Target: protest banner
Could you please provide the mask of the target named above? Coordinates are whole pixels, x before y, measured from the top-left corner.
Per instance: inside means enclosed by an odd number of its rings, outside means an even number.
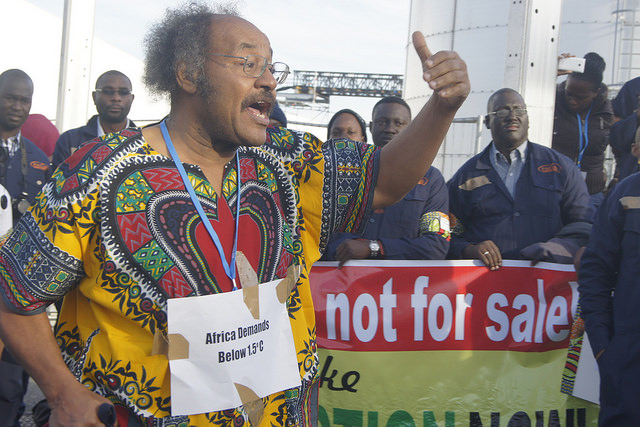
[[[319,426],[328,426],[475,426],[578,426],[597,425],[598,405],[561,393],[560,384],[566,359],[571,327],[578,300],[576,276],[572,266],[544,263],[535,266],[523,261],[505,261],[497,272],[471,261],[351,261],[339,271],[336,263],[317,262],[310,273],[316,317],[321,376]]]

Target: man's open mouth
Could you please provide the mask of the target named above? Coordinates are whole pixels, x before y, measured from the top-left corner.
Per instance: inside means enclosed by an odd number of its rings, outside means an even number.
[[[249,105],[248,108],[253,115],[258,117],[262,119],[269,119],[270,114],[271,110],[271,103],[264,101],[259,101]]]

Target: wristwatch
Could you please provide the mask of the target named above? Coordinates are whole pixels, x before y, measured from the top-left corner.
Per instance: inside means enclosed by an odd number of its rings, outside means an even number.
[[[370,258],[376,258],[379,256],[380,252],[380,245],[378,241],[376,240],[370,240],[368,245],[370,252]]]

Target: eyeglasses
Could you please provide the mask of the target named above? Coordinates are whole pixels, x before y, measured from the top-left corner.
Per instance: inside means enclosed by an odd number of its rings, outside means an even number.
[[[131,91],[127,89],[122,89],[116,90],[109,88],[104,88],[102,89],[95,89],[95,92],[98,92],[103,94],[106,96],[112,96],[116,93],[117,93],[121,96],[127,96],[131,94]]]
[[[248,55],[245,57],[220,54],[210,53],[209,56],[216,56],[241,59],[244,60],[243,66],[243,70],[246,75],[253,78],[258,78],[262,76],[267,68],[270,71],[277,83],[280,84],[284,82],[288,76],[290,72],[289,66],[287,64],[280,62],[275,62],[271,64],[267,63],[267,59],[265,57],[258,55]]]
[[[486,115],[494,115],[499,118],[505,118],[509,116],[512,112],[515,116],[519,117],[523,116],[527,114],[527,110],[524,108],[516,107],[512,109],[506,108],[502,108],[494,112],[491,112]]]

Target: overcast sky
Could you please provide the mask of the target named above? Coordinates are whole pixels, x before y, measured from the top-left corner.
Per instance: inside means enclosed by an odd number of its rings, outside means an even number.
[[[410,7],[411,0],[240,0],[234,3],[242,16],[252,22],[269,37],[274,51],[274,60],[285,62],[294,70],[301,70],[403,74],[405,67]],[[143,60],[143,39],[150,25],[161,19],[167,7],[177,7],[185,2],[176,0],[96,0],[94,35]],[[368,121],[375,100],[350,97],[331,97],[331,111],[349,107],[361,113]],[[63,17],[64,0],[27,0],[31,3],[57,16]],[[310,121],[326,122],[330,116],[325,113],[317,113],[316,117],[306,115]]]
[[[292,69],[355,72],[394,73],[400,74],[404,72],[406,46],[408,35],[410,0],[240,0],[235,2],[241,15],[253,23],[269,37],[274,51],[274,59],[289,63]],[[150,25],[161,19],[167,7],[177,7],[185,2],[175,0],[96,0],[95,35],[142,59],[143,55],[143,38]],[[64,0],[28,0],[34,4],[59,16],[63,14]]]

